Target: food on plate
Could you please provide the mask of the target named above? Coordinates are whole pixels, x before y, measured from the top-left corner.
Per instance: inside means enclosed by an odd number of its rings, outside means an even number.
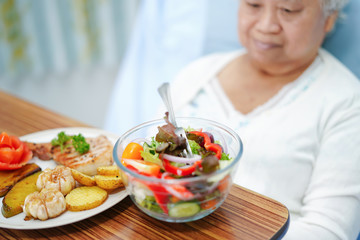
[[[0,170],[9,170],[18,169],[24,166],[32,157],[32,153],[29,149],[28,146],[17,137],[15,136],[9,136],[6,132],[2,132],[0,135]]]
[[[90,176],[82,173],[74,169],[71,169],[72,174],[75,180],[78,182],[82,185],[87,186],[95,186],[96,184],[96,182],[94,176]]]
[[[126,147],[123,152],[122,157],[124,159],[137,159],[142,160],[141,151],[143,151],[143,147],[138,143],[134,142],[130,142]]]
[[[15,170],[0,170],[0,197],[5,196],[2,200],[2,214],[7,218],[14,216],[22,212],[26,215],[25,220],[35,219],[46,220],[58,216],[68,209],[71,211],[80,211],[94,208],[102,204],[107,198],[111,190],[122,186],[119,169],[117,166],[113,165],[112,152],[113,145],[106,136],[100,136],[93,138],[85,138],[81,134],[68,136],[62,131],[51,142],[43,143],[19,142],[17,137],[10,137],[3,132],[0,136],[1,143],[0,145],[1,153],[5,153],[11,144],[14,145],[15,152],[26,149],[33,156],[37,157],[41,160],[54,160],[57,166],[53,169],[47,168],[43,172],[37,164],[32,163]],[[3,160],[6,164],[15,162],[10,161],[7,154],[5,159],[0,154],[0,165]],[[66,195],[71,195],[68,198],[68,205],[65,199]]]
[[[38,190],[36,184],[37,179],[41,172],[40,171],[26,177],[20,181],[16,183],[12,189],[6,194],[2,201],[2,213],[4,217],[8,218],[18,214],[22,212],[23,211],[22,207],[24,204],[25,199],[29,194],[34,192]]]
[[[119,170],[120,170],[118,166],[114,165],[110,165],[112,166],[106,166],[98,167],[97,170],[97,174],[99,175],[103,175],[118,176],[120,174]]]
[[[66,166],[88,175],[95,175],[97,172],[97,167],[113,165],[112,152],[113,145],[106,136],[101,135],[95,138],[83,138],[81,134],[73,136],[67,136],[64,132],[60,132],[57,138],[53,139],[51,143],[27,143],[30,149],[39,159],[46,160],[52,159],[59,164]]]
[[[57,138],[54,138],[51,142],[52,146],[60,146],[60,151],[63,152],[64,148],[67,148],[67,146],[71,145],[74,147],[75,151],[79,152],[81,154],[87,153],[89,151],[90,147],[89,143],[86,142],[86,140],[82,134],[74,135],[70,136],[65,134],[63,131],[58,134]]]
[[[87,210],[100,206],[106,199],[108,195],[107,191],[97,186],[84,186],[73,189],[66,197],[66,201],[67,209],[70,211],[80,211]]]
[[[122,175],[125,182],[131,184],[131,195],[137,204],[153,214],[163,214],[170,217],[177,218],[183,218],[190,217],[207,210],[216,209],[221,203],[225,199],[230,181],[230,172],[226,172],[219,174],[214,173],[223,169],[230,164],[233,160],[227,152],[227,147],[223,136],[216,131],[211,129],[206,131],[199,129],[186,129],[186,137],[175,134],[175,126],[168,121],[167,117],[165,117],[167,125],[159,126],[157,134],[150,139],[140,138],[135,139],[126,146],[122,154],[121,161],[122,165],[130,171],[145,176],[145,178],[130,174]],[[186,138],[188,141],[193,154],[189,156],[183,152],[186,151]],[[209,177],[199,178],[202,176],[207,176]],[[217,135],[217,139],[213,138]]]
[[[101,188],[107,190],[113,190],[115,189],[123,186],[122,179],[121,181],[119,169],[116,165],[111,165],[113,166],[106,166],[98,167],[97,170],[98,174],[94,176],[90,176],[73,169],[71,170],[74,178],[76,181],[82,185],[87,186],[96,186],[96,185]]]
[[[17,182],[26,177],[32,174],[41,170],[41,169],[38,165],[34,163],[30,163],[23,166],[22,168],[14,170],[4,170],[0,171],[0,197],[4,196]]]
[[[24,142],[32,153],[33,153],[33,157],[37,157],[42,160],[51,160],[53,157],[53,153],[52,155],[53,150],[52,149],[53,147],[51,143],[38,143],[28,142],[26,141]]]
[[[54,168],[55,169],[50,169],[48,168],[43,171],[38,178],[36,184],[38,189],[40,190],[44,188],[49,189],[56,189],[58,190],[64,195],[68,194],[71,190],[75,188],[75,183],[76,185],[75,179],[74,179],[70,168],[63,166],[59,165]]]
[[[55,189],[48,189],[44,188],[39,192],[37,191],[32,193],[27,196],[24,202],[23,210],[26,215],[25,221],[32,218],[36,219],[45,220],[59,216],[62,213],[66,210],[66,204],[65,199],[63,195],[59,190]]]
[[[95,175],[95,177],[96,185],[103,189],[108,190],[115,190],[113,189],[119,188],[123,186],[122,179],[121,181],[120,175],[113,175],[115,176],[109,175]]]
[[[64,165],[88,175],[95,175],[97,172],[97,168],[101,166],[105,166],[113,164],[112,154],[113,144],[108,140],[106,136],[101,135],[101,136],[94,138],[88,138],[87,140],[90,145],[90,150],[85,154],[80,155],[76,152],[71,151],[69,152],[55,154],[54,159],[57,162]]]
[[[33,153],[33,155],[37,157],[42,160],[49,160],[53,158],[53,155],[55,151],[55,148],[60,148],[60,152],[62,153],[66,148],[72,145],[74,148],[74,150],[81,154],[83,154],[89,151],[90,147],[90,146],[86,141],[86,139],[81,135],[83,134],[73,135],[68,135],[63,131],[59,133],[58,133],[57,137],[51,140],[53,141],[46,143],[39,143],[25,142],[26,144]]]

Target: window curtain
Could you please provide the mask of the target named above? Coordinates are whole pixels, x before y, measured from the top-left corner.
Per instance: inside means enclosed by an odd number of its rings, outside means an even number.
[[[119,65],[131,30],[133,18],[138,4],[138,0],[13,0],[0,0],[0,77],[16,77],[31,74],[36,75],[67,72],[77,68],[85,68],[95,66],[110,67]]]

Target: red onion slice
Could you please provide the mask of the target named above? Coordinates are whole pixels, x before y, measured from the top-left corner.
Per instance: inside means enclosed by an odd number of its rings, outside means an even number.
[[[179,157],[167,154],[164,153],[163,155],[163,159],[164,158],[168,160],[173,162],[186,163],[195,163],[197,161],[201,160],[201,156],[199,155],[193,155],[193,157],[189,158]]]
[[[204,192],[200,193],[196,193],[195,196],[195,198],[201,198],[205,197],[209,194],[213,193],[219,185],[220,182],[215,182],[217,183],[214,183],[210,186],[206,188]]]

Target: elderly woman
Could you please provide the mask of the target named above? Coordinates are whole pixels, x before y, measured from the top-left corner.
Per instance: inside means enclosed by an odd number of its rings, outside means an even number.
[[[238,17],[238,33],[240,41],[246,50],[228,53],[210,55],[191,64],[180,73],[172,85],[174,105],[178,116],[192,116],[210,118],[228,125],[238,132],[244,143],[244,154],[234,181],[238,184],[278,200],[288,207],[291,217],[290,227],[284,239],[355,239],[360,230],[360,84],[357,78],[336,59],[320,47],[327,33],[331,31],[337,18],[338,13],[345,4],[345,0],[241,0]]]

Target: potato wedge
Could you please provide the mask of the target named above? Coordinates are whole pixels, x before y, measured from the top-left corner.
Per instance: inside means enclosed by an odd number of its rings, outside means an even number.
[[[76,188],[71,191],[65,198],[67,206],[68,211],[79,211],[88,210],[96,207],[102,204],[106,199],[108,195],[107,191],[96,186],[85,186],[77,188]]]
[[[80,172],[74,169],[71,169],[72,175],[76,181],[85,186],[94,186],[96,185],[95,178],[92,176],[87,175]]]
[[[115,165],[110,165],[112,166],[106,166],[98,167],[97,170],[97,174],[100,175],[106,175],[119,176],[120,173],[119,172],[120,168]]]
[[[95,179],[97,186],[98,186],[103,189],[110,190],[112,190],[123,186],[122,180],[121,179],[119,175],[115,176],[98,175],[94,175]]]
[[[23,211],[22,206],[24,203],[26,197],[30,194],[38,190],[36,184],[38,177],[41,173],[41,171],[39,171],[23,179],[14,185],[14,187],[7,193],[3,199],[2,204],[3,202],[2,208],[1,210],[4,217],[8,218],[18,214],[22,212]]]
[[[16,170],[12,170],[8,171],[9,170],[4,170],[0,171],[0,197],[4,196],[15,184],[24,178],[32,174],[41,170],[41,169],[37,164],[33,163],[31,164],[27,164],[21,168]]]

